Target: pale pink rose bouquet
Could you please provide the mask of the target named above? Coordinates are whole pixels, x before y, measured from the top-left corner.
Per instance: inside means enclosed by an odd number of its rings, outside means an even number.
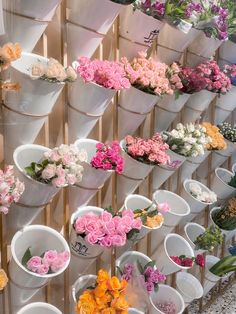
[[[125,148],[124,148],[128,155],[129,155],[133,158],[141,162],[146,163],[152,165],[157,165],[159,164],[166,165],[170,163],[170,158],[168,154],[167,154],[169,147],[162,139],[161,135],[157,132],[153,137],[149,139],[145,139],[138,137],[134,137],[130,135],[126,136],[125,139],[125,144],[126,144]]]
[[[62,268],[64,268],[70,258],[70,252],[66,251],[60,252],[55,251],[57,250],[50,250],[46,251],[42,254],[39,256],[35,255],[33,256],[31,252],[30,248],[28,248],[23,256],[21,261],[23,266],[30,271],[39,275],[45,275],[59,272]]]
[[[110,208],[105,210],[99,215],[89,212],[86,214],[77,218],[74,222],[73,226],[76,233],[78,235],[85,239],[86,241],[92,245],[98,244],[99,245],[108,248],[114,246],[124,246],[127,240],[133,240],[138,234],[142,226],[142,222],[140,218],[136,219],[132,210],[125,210],[120,213],[113,214],[113,210]]]
[[[87,154],[85,150],[80,150],[74,145],[62,145],[54,148],[48,152],[45,152],[43,159],[40,163],[33,162],[27,167],[25,169],[26,173],[32,178],[37,181],[47,184],[51,184],[56,187],[60,188],[69,185],[74,185],[82,180],[83,168],[82,163],[87,161]]]
[[[134,58],[130,63],[126,57],[121,59],[130,80],[132,86],[144,92],[155,95],[161,96],[166,94],[168,95],[172,95],[176,89],[182,89],[182,84],[179,75],[180,69],[176,63],[174,63],[170,66],[159,62],[150,57],[151,58],[147,58],[146,52],[140,52],[137,58]]]
[[[9,165],[4,170],[0,170],[0,212],[2,212],[7,215],[10,206],[13,202],[14,203],[18,202],[20,198],[24,191],[25,187],[23,182],[19,181],[19,179],[14,176],[13,173],[13,166]]]
[[[68,82],[72,82],[76,80],[77,79],[77,75],[74,69],[70,66],[66,68],[57,60],[52,58],[50,58],[46,64],[42,63],[43,62],[38,62],[32,65],[30,69],[30,76],[33,80],[36,79],[40,79],[53,83]]]

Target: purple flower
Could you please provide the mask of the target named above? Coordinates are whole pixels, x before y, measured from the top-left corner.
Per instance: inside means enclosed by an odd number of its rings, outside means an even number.
[[[166,280],[166,276],[159,271],[160,270],[156,270],[151,274],[150,279],[153,283],[165,282],[164,281]]]
[[[123,270],[124,274],[132,275],[132,274],[134,270],[134,265],[132,264],[129,263],[125,264],[125,265]]]
[[[150,281],[146,282],[145,283],[145,287],[148,293],[150,293],[154,291],[154,284]]]
[[[153,267],[149,266],[148,266],[144,272],[144,275],[148,277],[152,276],[151,275],[154,271]]]
[[[132,277],[128,274],[123,274],[122,276],[122,280],[124,280],[129,281],[131,278]]]

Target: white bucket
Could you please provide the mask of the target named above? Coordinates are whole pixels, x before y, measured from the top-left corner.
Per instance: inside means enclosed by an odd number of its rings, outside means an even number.
[[[214,287],[221,278],[225,278],[226,277],[221,277],[217,276],[212,273],[211,273],[209,269],[214,265],[220,260],[219,258],[211,255],[207,255],[206,258],[205,273],[204,290],[204,296]]]
[[[195,250],[196,246],[194,243],[194,242],[197,238],[197,237],[205,232],[205,228],[200,225],[199,224],[190,222],[191,223],[187,223],[184,227],[184,235],[186,239],[189,243],[194,251],[195,251],[195,255],[200,254],[201,254],[206,251],[204,250]]]
[[[232,64],[235,64],[236,62],[236,57],[235,53],[236,47],[236,43],[232,42],[234,41],[227,40],[229,41],[225,41],[221,46],[219,51],[219,55],[220,59],[226,60],[227,61]]]
[[[41,313],[48,314],[62,314],[62,312],[52,305],[48,304],[49,303],[36,302],[35,303],[31,303],[22,308],[21,310],[16,313],[19,314],[33,314],[31,313],[38,314],[43,314]]]
[[[235,110],[236,106],[236,101],[235,103],[236,95],[236,86],[231,85],[233,86],[232,87],[229,92],[228,92],[224,95],[220,95],[222,96],[218,97],[217,102],[215,109],[215,118],[214,123],[217,125],[226,120],[232,113]]]
[[[93,275],[84,275],[77,279],[76,281],[72,286],[72,294],[73,302],[76,304],[80,295],[89,287],[93,286],[96,282],[97,276]]]
[[[235,175],[236,171],[236,163],[234,163],[232,167],[232,171]]]
[[[136,264],[138,261],[143,267],[147,264],[152,261],[149,257],[142,253],[137,251],[128,251],[121,255],[116,261],[116,267],[118,267],[122,270],[127,263]],[[117,275],[119,274],[117,270]]]
[[[234,235],[235,237],[236,231],[236,230],[230,230],[222,229],[217,225],[213,219],[213,215],[215,211],[216,212],[221,208],[219,207],[215,207],[211,209],[210,214],[210,219],[212,224],[218,226],[221,230],[222,234],[225,235],[225,241],[226,241],[230,240]]]
[[[234,174],[228,170],[223,168],[216,168],[215,171],[215,175],[213,178],[211,188],[217,195],[220,201],[225,200],[235,195],[236,191],[236,189],[228,184],[230,180],[233,176]]]

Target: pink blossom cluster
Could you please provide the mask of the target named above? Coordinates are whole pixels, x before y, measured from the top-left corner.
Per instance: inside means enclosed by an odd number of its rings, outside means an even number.
[[[203,255],[201,254],[199,254],[195,257],[188,257],[184,255],[178,256],[170,256],[170,257],[173,261],[174,262],[178,265],[185,267],[193,267],[195,261],[196,265],[197,265],[203,268],[205,265],[205,259]]]
[[[178,77],[179,68],[178,68],[177,64],[173,64],[170,68],[168,65],[156,61],[152,58],[147,58],[146,52],[140,52],[137,58],[134,58],[132,62],[129,62],[125,57],[120,60],[124,65],[128,76],[132,85],[137,88],[143,91],[151,94],[155,94],[159,96],[166,94],[172,95],[174,92],[174,88],[181,88],[181,82]]]
[[[205,78],[200,71],[197,69],[199,68],[183,67],[179,75],[180,75],[183,87],[182,87],[181,91],[184,93],[192,94],[193,93],[198,92],[206,88],[207,87],[207,83]]]
[[[92,82],[102,86],[109,89],[121,90],[122,89],[127,89],[131,86],[130,82],[123,65],[119,62],[110,61],[106,60],[100,60],[96,59],[92,60],[86,57],[78,57],[78,62],[74,63],[76,71],[85,82]]]
[[[125,137],[126,147],[125,149],[128,154],[133,158],[141,162],[155,164],[161,164],[165,165],[169,163],[170,162],[170,158],[167,152],[169,148],[169,145],[165,143],[162,139],[161,134],[157,133],[150,139],[143,139],[138,137],[134,137],[130,135],[129,135]]]
[[[24,183],[19,181],[19,179],[14,177],[13,172],[13,166],[10,165],[5,168],[5,170],[0,170],[0,212],[2,212],[7,215],[10,205],[15,202],[18,202],[25,189]]]
[[[128,233],[134,229],[140,230],[142,226],[142,222],[140,218],[135,219],[134,214],[132,210],[127,209],[127,210],[122,211],[122,214],[113,216],[110,212],[104,211],[99,215],[90,212],[84,215],[77,218],[74,223],[74,228],[77,234],[82,236],[92,245],[96,244],[100,245],[104,247],[119,246],[123,246],[126,244]]]
[[[92,158],[91,163],[92,167],[96,168],[97,169],[110,170],[114,170],[119,174],[123,173],[124,163],[124,159],[120,154],[121,149],[118,141],[114,141],[110,144],[112,145],[101,143],[97,143],[96,148],[96,155]]]
[[[51,273],[55,273],[61,270],[66,264],[70,258],[70,252],[66,251],[59,253],[55,250],[48,250],[41,256],[43,257],[37,256],[33,256],[28,260],[27,265],[27,269],[31,271],[40,275],[45,275]]]
[[[230,78],[231,82],[232,85],[236,86],[236,64],[232,64],[230,65],[226,64],[224,67],[224,73]]]

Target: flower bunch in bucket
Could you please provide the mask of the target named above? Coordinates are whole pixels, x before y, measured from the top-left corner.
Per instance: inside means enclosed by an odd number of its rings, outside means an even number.
[[[47,63],[40,62],[40,61],[32,65],[30,69],[30,76],[33,80],[36,79],[40,79],[44,80],[48,82],[54,83],[69,82],[73,82],[77,79],[77,75],[74,69],[70,66],[66,68],[57,60],[53,58],[50,58]]]
[[[227,202],[227,203],[223,205],[217,210],[213,212],[212,217],[213,220],[216,225],[220,228],[224,230],[234,230],[236,227],[236,197],[232,198]]]
[[[208,122],[203,122],[202,125],[206,130],[207,135],[211,138],[212,141],[206,145],[206,149],[209,150],[222,150],[227,148],[227,145],[225,141],[224,136],[220,133],[220,129],[216,126]]]
[[[118,141],[114,141],[110,144],[112,145],[101,143],[97,143],[96,146],[96,154],[91,160],[91,166],[97,169],[110,170],[114,170],[119,174],[123,173],[124,163],[124,158],[120,155],[121,149],[121,148]]]
[[[8,282],[8,278],[7,275],[3,269],[0,269],[0,291],[1,291],[6,287]]]
[[[100,313],[117,313],[128,314],[129,305],[126,299],[126,293],[127,281],[123,280],[119,280],[116,276],[111,277],[104,269],[99,270],[95,284],[89,287],[80,294],[77,301],[76,306],[76,313],[80,314],[83,313],[99,314]]]
[[[140,218],[135,218],[132,210],[125,210],[118,213],[114,213],[112,208],[109,207],[99,215],[89,212],[83,215],[76,218],[73,225],[76,234],[83,238],[92,245],[98,244],[99,245],[108,248],[114,246],[124,246],[127,240],[134,239],[138,234],[142,226],[142,222]]]
[[[139,52],[138,57],[134,58],[130,63],[124,56],[121,61],[124,65],[125,70],[131,82],[132,86],[144,92],[149,94],[161,96],[166,94],[168,95],[172,95],[176,89],[181,89],[182,85],[181,81],[178,75],[180,70],[179,66],[175,62],[170,66],[163,63],[158,62],[152,58],[147,58],[147,54],[144,52]]]
[[[74,145],[65,145],[63,144],[58,147],[56,147],[49,151],[44,153],[44,156],[41,162],[32,162],[29,166],[25,167],[25,172],[33,179],[40,182],[47,184],[51,184],[56,187],[63,187],[67,185],[74,185],[82,180],[83,167],[81,164],[87,160],[87,154],[84,150],[80,150]]]
[[[221,277],[226,275],[231,272],[235,272],[236,270],[236,256],[227,256],[223,258],[216,263],[209,269],[211,273],[212,273],[217,276]]]
[[[206,130],[202,125],[190,123],[185,125],[181,124],[183,123],[178,123],[175,129],[169,132],[163,132],[162,136],[164,141],[168,144],[170,149],[176,153],[188,157],[196,157],[200,155],[204,155],[204,149],[207,144],[211,143],[211,138],[206,134]]]
[[[66,266],[66,264],[70,258],[70,254],[68,251],[58,252],[55,250],[50,250],[43,252],[40,256],[36,255],[32,255],[31,250],[32,249],[28,248],[22,258],[22,264],[25,268],[34,273],[41,275],[45,275],[49,274],[56,273]]]
[[[186,67],[182,67],[180,72],[179,75],[181,79],[181,82],[183,86],[181,90],[179,91],[182,93],[192,94],[198,92],[199,92],[207,87],[207,83],[206,79],[202,74],[198,67],[192,67],[184,66]]]
[[[189,191],[192,196],[198,200],[205,203],[215,203],[217,200],[217,195],[212,191],[207,191],[202,189],[201,185],[195,182],[191,182],[189,185]]]
[[[4,170],[0,170],[0,212],[2,212],[5,214],[7,214],[12,203],[14,203],[18,202],[25,189],[24,183],[14,176],[13,170],[13,166],[7,166]]]
[[[159,20],[163,19],[165,14],[165,3],[162,2],[164,1],[152,0],[136,0],[133,5],[134,9],[135,10],[139,10],[147,15],[151,16]]]
[[[224,137],[225,139],[233,143],[235,143],[236,141],[236,125],[234,125],[234,126],[227,122],[224,122],[218,125],[219,130],[220,128],[220,132]]]
[[[130,135],[126,136],[125,139],[126,144],[125,148],[124,148],[128,155],[129,155],[133,158],[141,162],[153,165],[163,164],[164,165],[168,164],[170,162],[170,158],[167,152],[169,148],[169,147],[162,139],[161,134],[157,133],[150,139],[143,139],[138,137],[134,137]]]
[[[231,81],[231,84],[234,86],[236,86],[236,64],[230,64],[232,65],[226,64],[224,67],[224,73],[228,76]]]
[[[173,262],[180,266],[185,267],[193,267],[194,263],[202,268],[205,266],[205,259],[203,255],[201,254],[199,254],[195,257],[189,257],[184,255],[176,256],[170,256]]]
[[[236,173],[234,173],[234,174],[231,178],[228,184],[230,185],[228,186],[234,187],[236,190]]]
[[[204,232],[198,236],[194,242],[195,246],[196,245],[195,249],[197,250],[201,249],[202,250],[206,250],[209,252],[213,252],[214,249],[223,243],[223,239],[224,239],[223,235],[219,227],[212,225],[208,228],[206,228],[205,232]]]

